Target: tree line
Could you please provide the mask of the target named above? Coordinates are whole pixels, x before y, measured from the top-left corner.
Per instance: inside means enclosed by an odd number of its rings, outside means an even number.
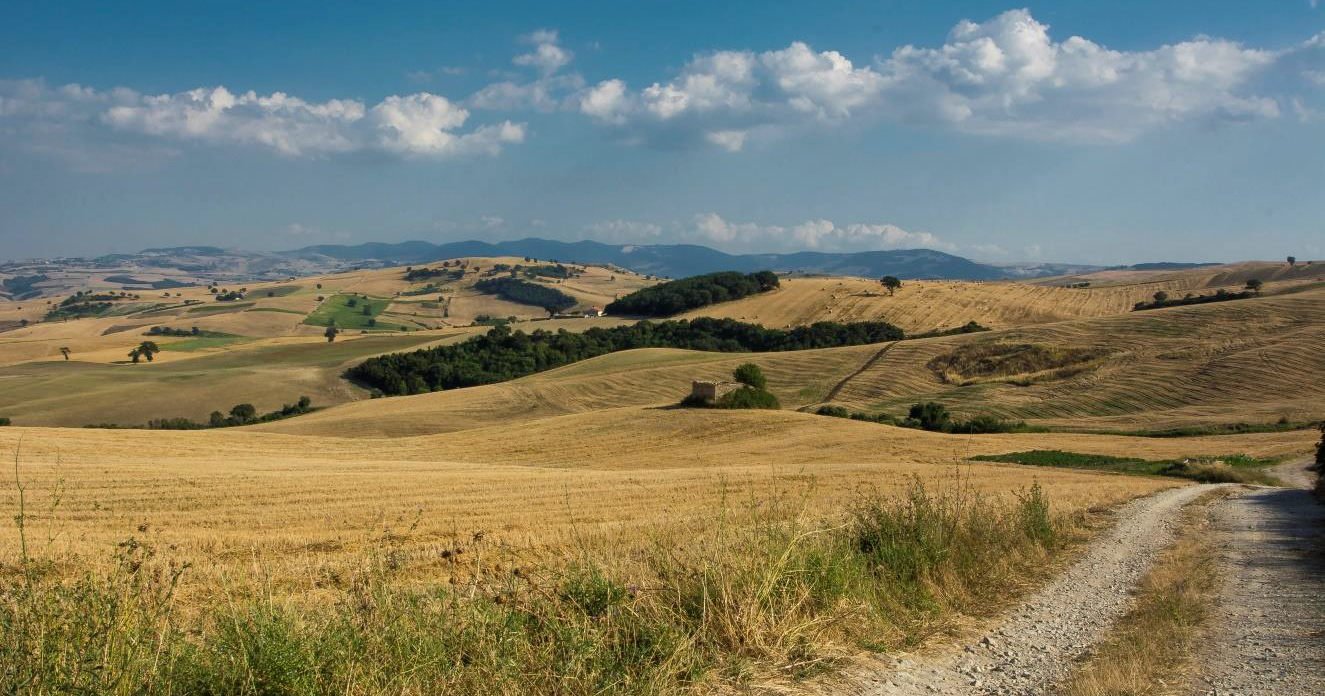
[[[572,296],[557,289],[515,278],[503,277],[482,280],[475,283],[474,288],[482,293],[496,295],[511,302],[541,307],[550,313],[560,312],[569,309],[577,304],[577,300]]]
[[[1258,295],[1261,283],[1258,279],[1247,283],[1248,290],[1240,292],[1230,292],[1221,288],[1211,295],[1198,295],[1188,294],[1182,298],[1170,298],[1166,292],[1162,291],[1156,292],[1153,297],[1153,302],[1136,302],[1132,310],[1137,311],[1208,303],[1251,298]]]
[[[231,408],[228,414],[213,410],[207,423],[200,423],[184,417],[149,419],[145,426],[120,426],[114,423],[88,424],[84,428],[171,430],[196,430],[240,426],[273,421],[307,413],[312,411],[311,400],[308,396],[303,396],[294,404],[284,404],[282,408],[260,415],[252,404],[246,403],[238,404]]]
[[[607,305],[605,310],[607,314],[633,316],[663,317],[709,305],[738,299],[779,287],[779,279],[771,270],[747,274],[733,271],[725,271],[691,277],[663,283],[635,291]]]
[[[644,321],[628,326],[590,329],[581,333],[539,330],[529,334],[502,326],[460,343],[374,357],[347,370],[346,377],[386,395],[413,394],[501,382],[621,350],[651,347],[663,347],[718,352],[771,352],[847,346],[902,340],[904,331],[886,322],[859,322],[847,324],[826,321],[788,330],[774,329],[728,319],[699,318],[694,320]]]
[[[901,418],[885,413],[872,415],[860,412],[851,412],[842,406],[827,405],[821,407],[815,412],[819,415],[849,419],[951,434],[973,434],[1039,432],[1044,429],[1029,426],[1023,421],[1006,421],[992,416],[980,415],[964,421],[953,417],[945,405],[935,402],[924,402],[911,405],[906,417]]]

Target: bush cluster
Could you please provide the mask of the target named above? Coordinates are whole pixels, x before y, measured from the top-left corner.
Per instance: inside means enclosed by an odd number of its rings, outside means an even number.
[[[745,274],[733,271],[726,271],[701,275],[651,286],[631,293],[607,305],[605,312],[613,315],[663,317],[716,303],[734,300],[779,287],[779,279],[773,272],[767,271]]]
[[[829,405],[820,407],[815,413],[822,415],[924,430],[954,434],[975,434],[1033,432],[1037,430],[1023,421],[1007,421],[983,414],[964,421],[953,418],[945,406],[936,402],[914,403],[905,418],[898,418],[886,413],[871,415],[859,412],[851,412],[840,406]]]
[[[495,295],[509,301],[543,308],[547,311],[553,313],[569,309],[577,304],[577,300],[572,296],[554,288],[514,278],[504,277],[481,280],[474,284],[474,288],[482,293]]]
[[[901,329],[883,322],[864,322],[845,324],[822,322],[789,330],[772,329],[728,319],[703,318],[658,322],[642,321],[633,325],[608,328],[592,328],[581,333],[537,330],[529,334],[499,326],[482,335],[460,343],[370,358],[348,370],[347,377],[387,395],[415,394],[505,381],[620,350],[661,347],[720,352],[770,352],[846,346],[900,340],[904,335]]]

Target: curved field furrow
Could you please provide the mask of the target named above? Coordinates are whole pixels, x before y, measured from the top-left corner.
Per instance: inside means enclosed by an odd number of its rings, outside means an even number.
[[[1171,421],[1235,422],[1319,418],[1322,406],[1313,400],[1311,388],[1325,372],[1325,302],[1319,292],[1295,297],[1267,298],[1014,329],[1000,332],[904,342],[849,381],[834,401],[857,410],[898,412],[917,400],[935,400],[963,413],[986,413],[1006,418],[1041,420],[1056,424],[1136,426]],[[965,343],[983,341],[1103,348],[1112,352],[1096,369],[1059,379],[1024,383],[988,382],[965,386],[943,383],[925,364]]]

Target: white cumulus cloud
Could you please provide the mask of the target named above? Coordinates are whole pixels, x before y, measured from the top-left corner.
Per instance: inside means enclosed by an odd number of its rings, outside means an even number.
[[[761,129],[766,133],[859,119],[892,120],[974,133],[1046,140],[1111,142],[1128,141],[1150,130],[1186,120],[1236,121],[1279,116],[1280,99],[1258,93],[1259,79],[1283,57],[1294,52],[1250,48],[1226,39],[1200,37],[1146,51],[1117,51],[1075,35],[1059,41],[1026,10],[1011,10],[981,23],[963,20],[938,47],[904,46],[868,64],[858,64],[836,50],[817,50],[800,41],[773,52],[719,51],[695,56],[674,78],[632,90],[621,79],[605,79],[579,93],[578,110],[603,124],[627,132],[629,141],[668,144],[709,144],[736,152],[747,143],[746,135]]]
[[[287,156],[323,156],[359,152],[375,152],[407,157],[441,158],[475,153],[494,154],[507,144],[522,142],[526,126],[508,121],[463,130],[471,112],[441,96],[427,93],[387,97],[370,108],[357,99],[345,99],[311,102],[279,92],[262,96],[252,91],[236,93],[222,86],[201,88],[170,94],[144,95],[123,87],[104,91],[73,85],[52,88],[39,80],[0,82],[0,138],[17,135],[29,149],[61,147],[61,143],[89,142],[100,148],[144,146],[141,141],[180,143],[234,144],[265,147]]]

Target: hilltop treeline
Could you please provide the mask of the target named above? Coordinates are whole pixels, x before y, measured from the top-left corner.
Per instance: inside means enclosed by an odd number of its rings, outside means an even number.
[[[406,272],[404,277],[406,281],[414,282],[439,278],[443,278],[447,280],[453,280],[461,278],[464,274],[464,270],[459,268],[454,269],[442,268],[414,268],[410,267]]]
[[[590,329],[582,333],[538,331],[528,334],[503,326],[461,343],[369,358],[346,372],[349,378],[389,395],[415,394],[505,381],[620,350],[660,347],[722,352],[773,352],[877,343],[902,339],[905,333],[897,327],[883,322],[862,322],[847,324],[824,322],[788,330],[772,329],[728,319],[701,318],[689,321],[639,322],[630,326]]]
[[[662,317],[721,302],[734,300],[779,287],[779,279],[773,272],[767,271],[745,274],[733,271],[726,271],[696,276],[663,283],[633,292],[609,304],[605,309],[608,314],[634,316]]]
[[[505,277],[481,280],[474,284],[475,289],[482,293],[496,295],[511,302],[541,307],[550,312],[557,312],[569,309],[577,304],[577,300],[572,296],[554,288],[514,278]]]
[[[1222,288],[1210,295],[1188,295],[1182,298],[1168,298],[1165,293],[1162,297],[1158,292],[1154,302],[1137,302],[1132,310],[1138,311],[1170,307],[1191,305],[1251,298],[1257,296],[1256,292],[1250,290],[1241,292],[1229,292]]]

